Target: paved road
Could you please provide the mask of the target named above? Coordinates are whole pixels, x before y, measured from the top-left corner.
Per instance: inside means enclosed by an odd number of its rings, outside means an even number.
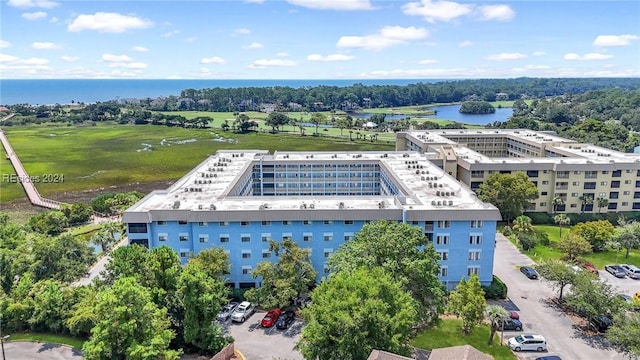
[[[79,351],[72,349],[68,347],[56,344],[51,344],[32,342],[14,341],[16,342],[9,342],[4,344],[5,354],[5,359],[10,360],[79,360],[83,358]]]
[[[292,350],[299,338],[302,327],[302,321],[298,319],[286,330],[279,330],[274,327],[266,329],[261,327],[259,324],[266,312],[257,312],[250,318],[241,324],[231,323],[229,320],[225,325],[235,340],[235,348],[241,352],[247,360],[270,360],[275,359],[298,360],[304,359],[299,351]]]
[[[101,272],[105,270],[105,267],[111,259],[108,254],[102,257],[90,268],[87,276],[76,281],[71,286],[81,286],[90,284],[94,278],[100,277]],[[113,251],[117,248],[122,246],[127,245],[128,241],[126,237],[117,243],[110,248],[109,253]]]
[[[602,336],[586,336],[560,311],[546,301],[548,299],[558,295],[546,282],[538,280],[530,280],[518,271],[518,266],[534,264],[528,257],[520,253],[518,249],[501,234],[497,234],[494,271],[508,286],[510,298],[520,313],[524,328],[524,332],[542,334],[548,341],[549,355],[559,355],[562,359],[577,360],[621,360],[626,357],[608,347]],[[535,353],[521,353],[521,359],[530,360],[542,355]],[[600,276],[606,278],[607,273]]]

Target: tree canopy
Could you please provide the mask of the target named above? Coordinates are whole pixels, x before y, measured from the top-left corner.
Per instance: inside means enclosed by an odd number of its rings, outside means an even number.
[[[497,207],[500,211],[504,220],[509,223],[514,219],[522,214],[528,203],[538,197],[538,188],[532,183],[524,172],[517,172],[509,174],[494,173],[479,187],[478,196],[480,200],[491,203]]]
[[[468,281],[463,277],[454,290],[449,295],[449,300],[447,309],[449,313],[459,316],[462,320],[462,329],[465,334],[470,333],[473,327],[481,323],[486,306],[486,302],[484,295],[478,276],[474,274],[470,276]]]

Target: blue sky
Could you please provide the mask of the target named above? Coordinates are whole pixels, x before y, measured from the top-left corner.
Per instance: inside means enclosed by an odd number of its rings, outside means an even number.
[[[399,78],[422,79],[544,77],[640,77],[640,1],[440,1],[432,0],[402,1],[348,0],[148,1],[95,1],[1,0],[0,5],[0,79],[21,78],[258,79],[372,79]]]

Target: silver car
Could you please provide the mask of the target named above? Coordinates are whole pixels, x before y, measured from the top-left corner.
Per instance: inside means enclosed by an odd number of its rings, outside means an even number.
[[[251,302],[245,301],[238,305],[236,309],[232,312],[231,317],[232,322],[243,322],[252,315],[255,311],[255,307]]]
[[[230,302],[229,304],[225,305],[219,313],[218,312],[217,319],[220,321],[224,321],[228,320],[231,315],[236,308],[237,308],[238,304],[237,302]]]

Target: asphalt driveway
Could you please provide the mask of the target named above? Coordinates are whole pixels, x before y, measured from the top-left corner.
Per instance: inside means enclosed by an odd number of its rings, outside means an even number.
[[[602,336],[589,336],[584,334],[579,327],[575,326],[568,317],[547,300],[557,296],[557,292],[552,289],[549,284],[541,280],[531,280],[526,277],[518,270],[519,266],[533,264],[532,260],[520,253],[518,249],[501,234],[497,234],[494,268],[494,274],[501,278],[508,287],[508,294],[511,301],[510,307],[519,309],[520,317],[524,327],[523,332],[544,335],[548,344],[548,355],[557,355],[564,359],[581,359],[620,360],[625,359],[623,355],[610,348]],[[542,354],[534,353],[521,353],[521,359],[534,359]],[[606,273],[601,272],[601,277],[611,276]],[[627,279],[635,285],[640,283]]]
[[[36,342],[12,341],[4,343],[5,356],[7,360],[11,359],[30,360],[79,360],[83,358],[80,352],[69,347],[61,345]]]

